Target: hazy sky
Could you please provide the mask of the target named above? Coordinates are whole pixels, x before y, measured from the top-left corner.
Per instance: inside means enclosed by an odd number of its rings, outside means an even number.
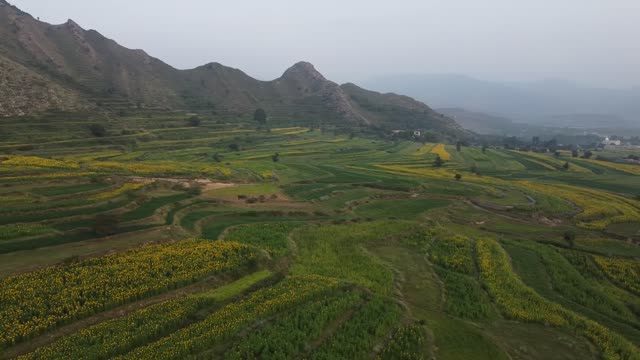
[[[130,48],[141,48],[177,68],[189,68],[213,61],[241,69],[253,76],[264,80],[276,78],[288,67],[298,60],[309,60],[327,77],[337,82],[356,81],[379,75],[399,73],[461,73],[487,80],[528,80],[562,78],[592,85],[613,87],[640,85],[640,0],[327,0],[321,1],[287,0],[179,0],[174,1],[160,0],[8,0],[13,4],[46,22],[61,23],[71,18],[85,28],[94,29]]]

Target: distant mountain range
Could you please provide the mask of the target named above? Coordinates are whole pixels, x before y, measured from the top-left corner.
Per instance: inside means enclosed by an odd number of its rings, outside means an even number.
[[[405,93],[421,101],[427,102],[435,108],[461,108],[473,112],[479,112],[531,125],[586,128],[613,127],[640,127],[640,88],[624,89],[604,89],[583,87],[569,82],[556,80],[527,83],[505,83],[484,81],[461,75],[391,75],[362,82],[365,86],[380,91],[389,91]]]
[[[114,104],[143,108],[170,109],[213,109],[222,114],[239,115],[251,113],[258,107],[264,108],[273,117],[307,120],[311,118],[323,122],[354,126],[374,126],[385,129],[416,128],[428,129],[450,138],[466,137],[470,134],[451,119],[434,111],[425,104],[404,96],[377,93],[363,89],[353,84],[339,85],[326,79],[309,63],[301,62],[286,70],[281,77],[272,81],[258,81],[239,70],[216,63],[207,64],[191,70],[178,70],[140,50],[128,49],[92,30],[86,30],[71,20],[62,25],[52,25],[42,22],[4,1],[0,0],[0,116],[14,116],[35,114],[53,110],[73,111],[90,109],[107,110]]]

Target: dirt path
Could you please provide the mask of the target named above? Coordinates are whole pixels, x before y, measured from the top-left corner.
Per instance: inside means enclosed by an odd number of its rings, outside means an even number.
[[[164,181],[182,185],[186,187],[191,187],[193,183],[202,186],[202,191],[207,191],[212,190],[233,187],[237,185],[234,183],[229,183],[215,182],[209,179],[203,178],[194,179],[184,178],[164,178],[156,177],[152,178],[142,177],[130,177],[128,179],[134,182],[141,183],[147,183],[155,181]]]
[[[429,359],[437,358],[438,347],[433,330],[430,326],[432,321],[439,321],[444,316],[443,305],[445,300],[441,282],[424,255],[415,253],[396,244],[396,245],[370,247],[369,250],[374,254],[394,272],[394,286],[396,294],[395,299],[408,309],[408,319],[415,320],[427,320],[426,328],[427,334],[425,344],[425,350]]]

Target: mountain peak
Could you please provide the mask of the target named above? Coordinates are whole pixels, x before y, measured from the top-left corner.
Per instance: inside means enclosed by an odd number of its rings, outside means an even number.
[[[300,61],[295,64],[285,71],[282,77],[283,79],[306,80],[314,80],[327,81],[322,74],[318,72],[312,64],[304,61]]]
[[[64,25],[70,28],[78,29],[82,29],[82,27],[74,21],[72,19],[68,19],[65,23]]]

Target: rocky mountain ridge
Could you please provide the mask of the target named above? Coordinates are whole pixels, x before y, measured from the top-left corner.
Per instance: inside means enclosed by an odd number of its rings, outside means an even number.
[[[247,114],[260,107],[279,117],[292,119],[314,117],[361,126],[375,126],[388,129],[405,127],[431,129],[453,136],[465,136],[464,130],[452,120],[435,112],[426,105],[408,97],[392,94],[382,94],[365,90],[353,84],[339,85],[327,79],[308,62],[300,62],[287,69],[280,78],[270,81],[256,80],[239,70],[216,63],[211,63],[189,70],[178,70],[141,50],[128,49],[92,30],[86,30],[72,20],[60,25],[52,25],[42,22],[4,1],[0,0],[0,65],[3,70],[0,79],[1,88],[0,116],[15,116],[35,114],[52,109],[71,111],[98,108],[119,98],[136,107],[162,109],[190,109],[207,108],[234,114]]]

